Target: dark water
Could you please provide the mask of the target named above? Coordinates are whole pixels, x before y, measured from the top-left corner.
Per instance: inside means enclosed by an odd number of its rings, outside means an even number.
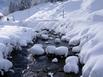
[[[10,72],[6,72],[4,76],[0,76],[1,77],[52,77],[47,74],[49,73],[53,73],[53,77],[80,77],[81,71],[81,70],[80,68],[80,72],[79,74],[69,73],[70,74],[64,73],[63,69],[65,58],[62,58],[58,56],[52,55],[53,56],[49,55],[44,55],[46,54],[39,56],[34,56],[35,60],[36,61],[29,61],[27,58],[27,57],[29,54],[27,51],[27,49],[31,47],[33,44],[28,44],[28,46],[26,47],[22,47],[22,48],[21,52],[20,50],[15,50],[15,48],[11,54],[12,58],[8,60],[12,61],[14,66],[13,67],[13,68],[15,72],[15,73]],[[37,38],[34,40],[34,44],[39,43],[42,44],[44,49],[49,45],[62,46],[67,46],[69,49],[71,51],[71,47],[69,47],[68,42],[63,42],[55,43],[55,38],[61,38],[63,34],[57,33],[56,33],[53,31],[42,30],[45,32],[45,33],[49,35],[49,37],[51,37],[54,39],[44,40],[46,39]],[[58,60],[58,63],[53,63],[52,61],[53,57],[54,59],[55,57],[58,58],[59,62]],[[75,55],[72,52],[71,53],[71,55]],[[81,66],[79,63],[80,67],[81,68]]]

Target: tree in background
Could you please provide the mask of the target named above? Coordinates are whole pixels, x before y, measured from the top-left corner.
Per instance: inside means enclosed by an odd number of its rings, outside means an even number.
[[[20,6],[19,10],[23,10],[31,7],[31,0],[21,0]]]
[[[31,7],[31,0],[11,0],[10,2],[9,9],[10,14],[11,13],[15,11],[22,10],[26,9]]]

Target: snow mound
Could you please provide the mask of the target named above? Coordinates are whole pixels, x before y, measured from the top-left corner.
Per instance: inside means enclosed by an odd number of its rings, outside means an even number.
[[[58,38],[56,38],[55,41],[55,43],[60,43],[62,41]]]
[[[61,47],[57,47],[55,51],[55,55],[61,55],[59,56],[65,55],[63,56],[67,57],[69,53],[68,48],[64,46],[59,46]]]
[[[52,59],[53,64],[54,63],[57,63],[59,61],[57,60],[59,59],[56,58]]]
[[[2,43],[0,43],[0,58],[5,58],[3,57],[8,55],[5,55],[6,49],[6,45]]]
[[[49,38],[47,34],[42,34],[41,37],[41,39],[48,40]]]
[[[12,68],[13,65],[12,62],[8,61],[10,60],[4,59],[0,59],[0,70],[2,71],[3,70],[7,72],[8,71]]]
[[[70,38],[66,36],[62,36],[61,39],[61,41],[68,42],[69,42]]]
[[[43,55],[45,53],[44,50],[41,46],[42,45],[36,45],[38,44],[34,45],[29,49],[27,50],[33,55]]]
[[[74,52],[79,53],[81,49],[80,46],[76,46],[72,48],[72,52]]]
[[[80,38],[79,38],[75,36],[76,37],[71,38],[69,42],[69,45],[76,46],[80,44]]]
[[[55,54],[56,46],[52,45],[48,46],[47,45],[46,52],[48,54]]]
[[[77,74],[79,72],[79,68],[77,64],[68,63],[64,65],[64,72],[69,73],[73,73]]]
[[[74,64],[74,63],[78,64],[78,57],[76,56],[70,56],[66,58],[65,62],[66,64],[69,63],[69,62]]]
[[[79,71],[78,61],[78,57],[74,56],[69,56],[71,57],[67,57],[65,61],[66,64],[64,66],[64,72],[69,73],[73,72],[73,73],[77,74]]]

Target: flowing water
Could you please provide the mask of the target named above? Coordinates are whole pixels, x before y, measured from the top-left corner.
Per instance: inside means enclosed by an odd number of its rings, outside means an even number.
[[[1,77],[52,77],[48,74],[51,73],[53,74],[53,77],[80,77],[81,73],[81,66],[79,63],[80,69],[80,70],[79,74],[69,73],[70,74],[64,73],[63,69],[65,58],[63,57],[52,55],[52,56],[44,54],[45,55],[38,56],[34,56],[34,60],[33,61],[29,61],[27,58],[29,54],[27,50],[29,48],[33,46],[33,44],[28,44],[28,46],[24,47],[22,47],[22,50],[15,50],[15,48],[11,54],[12,58],[8,59],[11,61],[12,61],[14,66],[13,67],[13,71],[14,69],[15,73],[10,72],[6,72],[4,76]],[[74,55],[74,53],[72,53],[71,48],[68,44],[68,42],[62,42],[62,41],[58,43],[55,43],[55,39],[58,38],[60,39],[63,35],[64,34],[57,33],[53,31],[46,30],[42,30],[43,33],[44,31],[44,33],[49,35],[49,37],[53,38],[48,40],[47,40],[40,38],[34,39],[34,44],[42,44],[44,49],[49,45],[54,45],[58,47],[59,46],[67,46],[69,50],[70,52],[71,50],[71,55]],[[53,63],[52,60],[54,58],[58,58],[58,62],[57,63]],[[38,32],[39,34],[39,31]]]

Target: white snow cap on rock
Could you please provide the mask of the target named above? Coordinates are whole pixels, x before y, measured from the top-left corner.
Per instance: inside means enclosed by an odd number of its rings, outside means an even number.
[[[56,38],[55,41],[55,43],[60,43],[61,42],[60,38]]]
[[[54,54],[56,49],[56,46],[52,45],[48,45],[50,46],[47,46],[46,51],[47,54]]]
[[[68,61],[68,63],[64,65],[64,72],[69,73],[73,72],[73,73],[77,74],[79,72],[79,68],[77,64],[69,63]]]
[[[69,42],[70,38],[66,36],[62,36],[61,39],[61,41]]]
[[[78,57],[74,56],[69,56],[71,57],[67,57],[65,61],[66,64],[64,66],[64,72],[68,73],[72,72],[76,74],[79,72],[78,61]]]
[[[70,45],[78,45],[80,42],[80,37],[78,37],[74,36],[74,37],[70,39],[69,44]]]
[[[0,43],[4,43],[6,45],[10,43],[10,38],[9,37],[4,35],[0,35]]]
[[[57,63],[59,61],[57,60],[59,59],[56,58],[52,59],[53,64],[54,63]]]
[[[2,43],[0,43],[0,53],[1,53],[0,57],[2,57],[3,59],[4,55],[6,52],[6,45]],[[8,55],[5,55],[5,57],[6,56]]]
[[[72,48],[72,52],[76,52],[79,53],[81,49],[81,47],[80,46],[76,46]]]
[[[70,56],[66,58],[65,62],[66,64],[69,63],[74,63],[78,64],[78,57],[76,56]]]
[[[49,39],[48,35],[46,34],[41,34],[41,38],[45,40]]]
[[[67,57],[69,53],[68,48],[64,46],[59,46],[61,47],[57,47],[55,51],[55,55],[61,55],[59,56],[64,55],[66,57]]]
[[[27,50],[30,51],[31,54],[34,55],[43,55],[45,53],[44,50],[41,45],[39,45],[37,44],[33,46],[29,49]]]
[[[12,62],[8,61],[10,60],[4,59],[0,59],[0,70],[2,70],[2,69],[7,72],[7,70],[8,72],[10,68],[11,69],[13,65]]]

